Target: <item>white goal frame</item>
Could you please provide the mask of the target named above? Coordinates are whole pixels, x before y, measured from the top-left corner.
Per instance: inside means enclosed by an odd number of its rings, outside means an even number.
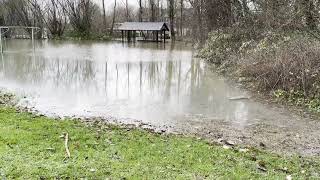
[[[40,31],[40,28],[39,27],[35,27],[19,26],[0,26],[0,53],[3,53],[3,48],[2,39],[3,39],[2,37],[8,32],[9,32],[10,29],[31,29],[31,38],[33,46],[34,44],[34,34]],[[7,31],[2,32],[2,29],[4,29]],[[36,31],[37,30],[39,31]]]

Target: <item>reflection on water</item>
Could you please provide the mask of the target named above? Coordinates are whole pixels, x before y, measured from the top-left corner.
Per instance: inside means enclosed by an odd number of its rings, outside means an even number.
[[[249,120],[256,118],[260,113],[260,107],[247,101],[230,101],[229,97],[244,95],[237,88],[231,87],[222,79],[211,71],[209,65],[193,57],[193,51],[179,44],[169,45],[150,43],[124,44],[115,42],[109,43],[77,42],[38,42],[34,51],[32,51],[31,41],[13,40],[7,43],[6,52],[1,56],[0,79],[0,87],[8,89],[20,94],[26,95],[28,98],[23,101],[30,107],[34,107],[43,113],[60,115],[99,116],[109,116],[141,120],[156,125],[173,125],[182,124],[186,121],[193,119],[188,117],[202,117],[223,120],[240,127],[247,125]],[[201,118],[196,119],[201,123]]]

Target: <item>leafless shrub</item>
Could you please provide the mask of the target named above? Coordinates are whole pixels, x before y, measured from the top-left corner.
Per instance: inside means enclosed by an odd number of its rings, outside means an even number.
[[[63,12],[63,7],[65,6],[64,2],[60,0],[48,0],[46,4],[46,9],[44,19],[46,25],[50,32],[53,37],[61,37],[63,34],[66,26],[67,20],[66,14],[64,10]]]
[[[96,9],[95,4],[89,0],[65,0],[65,5],[63,6],[66,14],[68,15],[71,26],[73,27],[75,31],[83,36],[89,35],[90,33],[91,28],[92,24],[92,20],[93,14]]]
[[[254,78],[258,84],[259,90],[269,91],[281,89],[287,91],[296,91],[303,92],[304,97],[320,97],[320,42],[304,37],[300,36],[295,38],[287,38],[282,43],[269,45],[261,48],[259,46],[246,56],[239,64],[244,76]]]

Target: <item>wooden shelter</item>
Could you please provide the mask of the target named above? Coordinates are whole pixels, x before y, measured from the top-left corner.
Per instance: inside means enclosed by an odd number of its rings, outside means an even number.
[[[152,32],[152,40],[158,42],[159,42],[159,34],[160,36],[160,41],[161,41],[165,42],[166,36],[166,32],[169,31],[170,31],[166,23],[164,22],[126,22],[122,24],[116,29],[119,31],[121,31],[122,39],[123,40],[124,40],[126,34],[128,41],[131,41],[132,37],[134,39],[136,39],[136,33],[139,32],[140,32],[142,36],[146,39],[145,32],[148,34],[150,33],[148,32]]]

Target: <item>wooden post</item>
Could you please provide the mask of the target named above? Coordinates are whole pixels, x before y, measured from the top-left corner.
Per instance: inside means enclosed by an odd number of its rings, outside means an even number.
[[[147,29],[146,34],[147,35],[145,40],[148,40],[149,36],[149,31]]]
[[[123,32],[125,32],[125,39],[129,40],[128,39],[128,31],[127,30]]]
[[[156,41],[159,42],[159,31],[156,31]]]
[[[127,31],[127,39],[129,43],[130,41],[130,37],[131,39],[130,35],[130,31],[131,30]]]
[[[166,34],[164,30],[163,33],[164,43],[166,43],[166,39],[165,34]]]
[[[32,37],[31,38],[33,43],[34,39],[34,29],[32,28],[31,27],[32,31]]]
[[[0,28],[0,53],[3,53],[3,49],[2,40],[2,28]]]
[[[32,44],[33,48],[35,48],[34,43],[34,28],[30,28],[32,29],[32,38],[31,36],[32,40]]]
[[[121,32],[122,41],[124,41],[124,31],[122,29]]]

